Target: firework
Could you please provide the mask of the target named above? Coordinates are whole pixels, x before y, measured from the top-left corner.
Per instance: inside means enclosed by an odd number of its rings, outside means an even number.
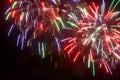
[[[68,55],[73,56],[75,56],[72,58],[73,60],[74,63],[78,57],[82,57],[84,62],[87,60],[88,66],[88,68],[92,67],[93,71],[93,75],[95,75],[95,62],[97,65],[98,63],[100,67],[103,66],[107,73],[113,74],[110,68],[110,67],[114,65],[119,61],[120,57],[120,11],[116,11],[116,9],[118,5],[120,2],[120,0],[114,0],[112,1],[110,6],[107,11],[105,0],[102,0],[102,4],[100,5],[98,5],[93,2],[86,8],[76,7],[81,11],[78,13],[81,13],[82,21],[79,20],[78,17],[74,17],[75,24],[73,25],[78,28],[76,29],[78,30],[74,30],[74,36],[67,38],[63,39],[61,42],[66,44],[64,48],[64,51],[68,53]]]
[[[45,53],[49,53],[49,49],[51,53],[53,49],[55,47],[57,47],[58,52],[60,52],[60,48],[59,39],[60,30],[66,26],[64,21],[63,20],[67,14],[67,12],[71,9],[69,4],[66,4],[67,1],[63,3],[62,2],[64,1],[60,0],[11,0],[9,1],[11,6],[6,10],[5,14],[6,16],[6,20],[10,19],[11,17],[14,22],[9,30],[8,35],[9,37],[11,33],[13,29],[13,28],[17,29],[19,32],[17,40],[17,46],[21,46],[21,49],[24,49],[24,46],[28,45],[27,46],[32,48],[34,53],[38,53],[42,55],[43,59],[45,57]],[[37,50],[37,52],[35,48],[39,48]]]
[[[83,1],[85,3],[81,3],[81,0],[28,0],[9,0],[11,7],[8,8],[5,13],[7,21],[10,17],[14,22],[8,31],[8,35],[9,37],[12,31],[15,27],[19,32],[16,45],[21,47],[23,50],[25,45],[32,48],[32,53],[36,53],[42,56],[42,58],[45,58],[45,55],[51,55],[52,57],[52,53],[58,53],[58,56],[62,54],[68,56],[74,62],[76,62],[80,57],[82,58],[84,63],[87,63],[89,69],[92,67],[93,75],[95,75],[95,72],[96,64],[99,64],[99,67],[103,67],[107,73],[108,73],[112,74],[111,67],[115,67],[115,64],[119,62],[120,56],[120,11],[116,10],[118,5],[120,2],[120,0],[113,0],[109,6],[111,7],[107,8],[106,9],[106,4],[104,0],[102,0],[101,5],[97,5],[96,3],[92,2],[90,5]],[[67,53],[67,55],[65,54],[63,53]]]

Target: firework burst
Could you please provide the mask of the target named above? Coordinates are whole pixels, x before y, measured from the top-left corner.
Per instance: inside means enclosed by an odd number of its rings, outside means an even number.
[[[82,19],[82,21],[78,20],[76,20],[80,22],[75,23],[78,29],[76,30],[75,31],[75,35],[72,37],[63,39],[61,42],[65,42],[65,44],[67,44],[64,49],[68,54],[68,55],[72,55],[74,54],[73,62],[75,62],[78,57],[83,57],[83,61],[87,60],[88,64],[88,68],[90,68],[90,64],[92,64],[93,74],[94,76],[95,74],[95,63],[100,64],[100,68],[102,66],[105,68],[106,72],[112,74],[112,72],[110,68],[110,65],[115,65],[120,59],[120,23],[120,11],[116,11],[116,9],[118,5],[120,2],[120,0],[117,1],[113,0],[108,10],[106,9],[106,5],[104,0],[102,0],[102,4],[100,5],[96,5],[94,2],[86,8],[84,8],[78,7],[78,8],[80,11]]]
[[[45,57],[45,53],[49,53],[49,49],[51,53],[53,49],[53,48],[57,47],[58,52],[60,52],[59,38],[60,30],[63,28],[65,28],[65,25],[63,20],[65,17],[65,16],[70,9],[69,10],[65,10],[71,5],[64,3],[66,4],[62,4],[61,0],[10,0],[11,7],[8,8],[5,13],[6,17],[6,21],[7,20],[10,18],[13,18],[11,19],[15,21],[14,22],[10,29],[8,33],[8,36],[10,36],[12,30],[15,28],[19,30],[19,32],[17,40],[17,46],[21,46],[21,49],[24,49],[24,46],[27,45],[27,46],[32,48],[36,50],[33,50],[36,54],[37,53],[41,54],[43,58]],[[38,48],[37,51],[36,48],[37,48]]]

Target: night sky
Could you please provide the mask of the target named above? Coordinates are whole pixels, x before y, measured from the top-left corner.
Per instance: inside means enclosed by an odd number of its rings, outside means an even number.
[[[87,68],[87,66],[80,61],[79,61],[75,63],[69,62],[71,61],[58,62],[58,67],[56,70],[54,62],[50,62],[47,56],[45,59],[41,60],[40,56],[36,55],[32,55],[29,48],[24,48],[24,50],[20,50],[20,47],[16,47],[16,41],[17,37],[16,32],[11,33],[14,34],[9,37],[7,35],[9,29],[12,21],[9,20],[7,23],[5,20],[5,14],[4,16],[5,11],[8,7],[8,1],[6,0],[1,0],[0,5],[0,67],[1,65],[0,72],[1,72],[0,76],[0,80],[120,80],[120,65],[118,65],[117,64],[116,69],[112,69],[113,73],[113,75],[108,74],[103,70],[105,69],[96,69],[96,75],[94,78],[92,75],[92,70]]]

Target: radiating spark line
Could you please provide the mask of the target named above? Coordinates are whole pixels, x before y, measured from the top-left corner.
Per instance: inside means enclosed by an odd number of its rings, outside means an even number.
[[[109,71],[107,67],[104,59],[102,59],[102,62],[107,73],[109,73]]]
[[[90,53],[88,56],[88,68],[90,68]]]
[[[19,45],[20,37],[20,35],[18,35],[17,42],[17,47]]]
[[[41,55],[41,51],[40,42],[38,42],[38,47],[39,55]]]
[[[12,6],[12,10],[17,4],[17,1],[15,1]]]
[[[8,36],[10,36],[10,34],[14,26],[12,25],[10,29],[9,28]]]
[[[93,75],[94,77],[95,75],[95,68],[94,61],[93,59],[92,63]]]
[[[10,11],[7,15],[5,20],[7,21],[11,14],[11,13]]]
[[[79,53],[78,51],[74,59],[73,60],[74,63],[80,54],[80,51]]]
[[[56,26],[58,33],[60,30],[60,28],[55,19],[53,20]]]
[[[45,46],[43,42],[42,45],[42,58],[45,58]]]
[[[70,37],[71,38],[66,38],[60,41],[62,42],[66,41],[72,38]]]
[[[58,51],[62,50],[60,48],[60,46],[59,42],[57,38],[55,38],[57,44],[58,50]]]

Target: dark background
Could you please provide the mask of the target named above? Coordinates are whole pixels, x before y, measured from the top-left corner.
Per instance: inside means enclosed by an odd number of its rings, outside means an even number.
[[[69,61],[65,61],[60,63],[59,64],[58,68],[56,70],[54,63],[50,62],[46,57],[44,60],[41,60],[40,56],[31,55],[28,48],[25,48],[22,52],[19,47],[16,47],[16,32],[11,33],[14,34],[9,37],[7,37],[7,34],[11,24],[11,21],[5,21],[5,14],[4,16],[5,11],[8,7],[8,1],[6,0],[1,0],[0,3],[0,67],[1,65],[0,72],[1,72],[0,76],[0,80],[49,80],[47,79],[54,80],[90,80],[120,80],[120,67],[118,64],[116,68],[117,69],[113,69],[113,75],[107,74],[103,69],[97,70],[96,71],[96,75],[94,78],[92,75],[92,70],[89,70],[84,64],[79,62],[73,63]]]

